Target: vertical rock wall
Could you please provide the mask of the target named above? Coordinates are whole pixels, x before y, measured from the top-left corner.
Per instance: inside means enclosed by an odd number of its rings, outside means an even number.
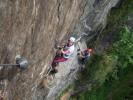
[[[87,34],[89,35],[82,38],[82,39],[80,43],[80,47],[81,50],[85,50],[86,46],[85,39],[89,40],[90,39],[97,35],[104,27],[105,29],[107,18],[107,14],[109,13],[110,9],[116,5],[119,0],[86,0],[85,5],[85,7],[82,15],[79,20],[80,20],[76,25],[74,29],[74,33]],[[80,71],[79,70],[84,66],[79,65],[77,58],[77,53],[76,49],[80,48],[76,45],[75,53],[74,53],[72,58],[70,58],[67,62],[61,63],[60,64],[58,68],[58,73],[56,74],[55,75],[53,84],[49,91],[47,96],[47,100],[54,100],[56,96],[59,96],[64,89],[68,86],[73,83],[76,78],[76,77]]]
[[[95,35],[94,32],[105,27],[106,23],[106,17],[110,9],[116,5],[119,0],[0,0],[0,48],[1,46],[0,53],[0,63],[15,63],[15,57],[18,53],[22,55],[28,59],[30,64],[28,70],[22,71],[17,68],[10,68],[12,67],[6,68],[0,67],[0,92],[4,93],[5,97],[9,100],[44,100],[47,95],[53,96],[44,88],[39,90],[38,85],[44,74],[45,74],[46,68],[48,68],[51,62],[53,54],[53,47],[55,39],[57,39],[60,41],[65,37],[63,36],[70,34],[73,30],[77,33],[85,33],[90,34],[88,38]],[[56,97],[51,97],[54,98]]]
[[[0,48],[1,46],[0,53],[0,63],[15,63],[15,56],[18,54],[22,55],[28,59],[30,64],[28,70],[22,71],[22,73],[19,69],[15,68],[3,68],[1,67],[0,77],[1,81],[1,88],[2,86],[1,92],[3,88],[6,93],[7,98],[10,100],[38,100],[43,97],[41,94],[38,94],[39,89],[35,91],[37,85],[42,76],[45,72],[46,67],[48,67],[51,62],[52,57],[53,53],[53,48],[54,42],[56,38],[60,41],[65,35],[70,34],[79,18],[82,13],[84,4],[84,1],[80,0],[0,0]]]
[[[86,33],[90,36],[88,36],[88,40],[96,35],[98,35],[96,34],[100,32],[98,31],[100,31],[104,28],[105,28],[107,20],[107,16],[109,13],[112,7],[115,7],[118,2],[122,0],[86,0],[86,2],[83,15],[82,16],[80,19],[80,21],[78,24],[77,23],[74,31],[80,33]]]

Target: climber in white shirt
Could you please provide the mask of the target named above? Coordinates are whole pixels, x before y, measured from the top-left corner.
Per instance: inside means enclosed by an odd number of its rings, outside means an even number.
[[[60,51],[61,55],[62,56],[55,56],[55,57],[52,63],[52,67],[56,67],[57,66],[59,62],[63,62],[68,60],[70,58],[74,51],[75,47],[74,45],[75,39],[74,37],[70,37],[70,39],[68,41]]]

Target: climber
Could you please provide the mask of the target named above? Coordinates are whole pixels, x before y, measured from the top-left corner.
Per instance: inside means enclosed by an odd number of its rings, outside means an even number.
[[[78,51],[80,53],[76,54],[78,55],[78,59],[80,63],[81,64],[85,64],[86,62],[89,58],[92,53],[92,48],[87,48],[86,50],[82,51],[81,52],[79,48]]]
[[[53,60],[52,64],[52,68],[54,68],[60,63],[58,62],[63,62],[68,60],[71,56],[73,54],[75,46],[74,48],[75,37],[74,39],[74,37],[70,37],[70,38],[67,43],[62,47],[64,48],[60,48],[60,49],[56,54],[55,58]]]

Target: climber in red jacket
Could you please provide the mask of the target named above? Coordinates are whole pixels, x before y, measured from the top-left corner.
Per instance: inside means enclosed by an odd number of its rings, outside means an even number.
[[[87,48],[86,50],[82,51],[81,52],[79,48],[78,51],[79,51],[78,56],[80,64],[85,64],[86,62],[89,58],[92,53],[92,48]]]

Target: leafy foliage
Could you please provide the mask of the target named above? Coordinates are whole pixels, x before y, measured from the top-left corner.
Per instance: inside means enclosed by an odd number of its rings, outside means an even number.
[[[133,72],[133,32],[130,31],[127,26],[123,26],[123,24],[121,24],[118,30],[119,32],[117,39],[110,46],[110,49],[106,52],[102,54],[95,54],[89,61],[86,68],[83,72],[80,78],[80,82],[82,82],[90,80],[97,80],[100,84],[102,86],[96,88],[89,92],[89,91],[79,95],[79,96],[76,97],[80,100],[120,100],[124,100],[129,97],[133,99],[133,98],[131,95],[132,91],[133,93],[133,88],[129,86],[131,85],[127,82],[132,81],[133,77],[132,70]],[[110,26],[106,29],[109,31],[111,31],[111,26]],[[116,23],[113,23],[113,21],[111,22],[117,26],[120,21],[119,20],[118,24],[115,20]],[[120,20],[120,17],[116,20],[118,21],[118,19]],[[124,14],[125,13],[126,10],[124,10]],[[121,18],[123,15],[123,14],[121,14]],[[107,29],[110,28],[109,30]],[[118,12],[117,14],[119,14]],[[106,32],[105,30],[104,32]]]
[[[133,1],[131,0],[123,0],[125,1],[121,4],[120,8],[116,8],[112,9],[112,10],[109,15],[108,18],[108,24],[109,22],[108,26],[109,24],[108,30],[109,28],[115,26],[113,27],[118,27],[118,28],[122,26],[123,26],[123,25],[125,22],[128,16],[126,15],[131,12],[132,12],[133,8],[132,4],[133,6]]]
[[[87,64],[85,69],[82,73],[80,78],[81,82],[85,81],[89,79],[90,80],[96,80],[100,82],[98,83],[102,83],[101,84],[105,81],[107,77],[106,77],[109,72],[113,72],[111,71],[113,70],[117,60],[118,59],[113,56],[109,56],[105,54],[103,55],[96,54],[89,60],[88,64]]]
[[[100,39],[109,33],[113,31],[111,30],[117,30],[112,32],[118,32],[117,39],[110,45],[109,50],[104,52],[103,54],[99,54],[95,53],[91,59],[89,61],[86,66],[85,70],[81,73],[79,81],[80,83],[84,83],[86,81],[93,80],[97,80],[100,84],[100,86],[96,86],[93,90],[85,92],[85,93],[80,94],[75,98],[71,100],[133,100],[133,94],[132,96],[133,90],[132,84],[133,80],[133,54],[133,32],[130,31],[126,25],[126,22],[128,18],[128,14],[131,14],[133,10],[133,0],[124,0],[120,7],[121,8],[115,8],[111,11],[109,16],[108,17],[108,24],[106,28],[102,33]],[[99,41],[101,40],[99,40],[94,43],[99,45]]]
[[[121,30],[120,35],[120,37],[118,38],[120,38],[117,42],[113,44],[113,49],[114,47],[113,54],[114,54],[118,56],[118,66],[124,68],[129,66],[133,66],[133,32],[130,32],[128,28],[126,27],[125,27]]]
[[[109,53],[104,54],[100,55],[96,54],[90,59],[85,70],[82,75],[80,81],[84,82],[86,80],[97,80],[100,84],[101,86],[96,88],[96,86],[92,91],[88,91],[86,92],[81,94],[74,99],[77,100],[75,99],[84,100],[123,100],[127,99],[132,100],[133,98],[132,94],[133,92],[133,87],[131,86],[133,77],[132,70],[133,72],[133,62],[132,64],[133,58],[133,33],[129,31],[130,30],[126,27],[125,27],[121,29],[119,36],[119,38],[116,42],[112,44],[112,48]]]
[[[133,67],[130,67],[129,69],[123,72],[122,71],[120,77],[119,75],[120,79],[118,80],[113,80],[112,82],[108,82],[108,81],[104,83],[101,87],[96,88],[89,92],[89,91],[85,93],[79,95],[76,100],[78,99],[81,100],[133,100],[133,94],[132,96],[133,91],[133,87],[131,86],[133,77],[132,73],[133,69]]]

